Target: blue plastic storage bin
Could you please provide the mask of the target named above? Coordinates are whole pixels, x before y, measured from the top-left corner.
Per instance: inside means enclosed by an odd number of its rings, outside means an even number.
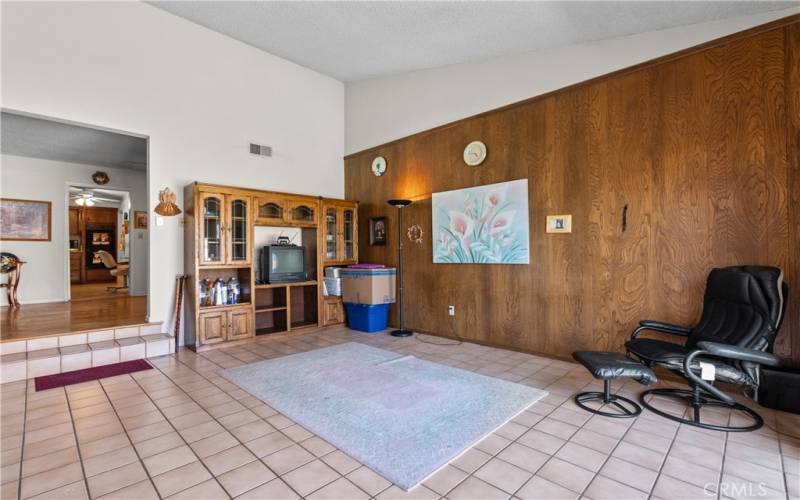
[[[371,333],[381,331],[387,328],[390,304],[382,304],[370,305],[350,303],[345,303],[348,325],[351,329]]]

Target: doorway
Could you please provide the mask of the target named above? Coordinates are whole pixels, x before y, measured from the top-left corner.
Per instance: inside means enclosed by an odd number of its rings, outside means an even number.
[[[130,239],[131,197],[130,192],[111,189],[98,189],[84,186],[70,185],[68,189],[68,236],[70,299],[74,301],[112,298],[131,294],[130,277],[138,265],[144,264],[141,259],[132,260]]]
[[[2,139],[0,146],[3,162],[1,197],[46,202],[52,209],[47,218],[52,237],[46,241],[0,241],[0,250],[13,254],[26,263],[25,273],[20,284],[20,307],[13,309],[0,300],[0,339],[34,337],[48,334],[142,324],[148,321],[148,291],[149,241],[147,224],[148,202],[148,140],[145,136],[67,120],[2,109]],[[136,226],[137,215],[142,224]]]

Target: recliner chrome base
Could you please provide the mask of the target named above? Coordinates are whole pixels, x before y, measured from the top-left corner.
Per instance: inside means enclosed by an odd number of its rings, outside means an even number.
[[[678,389],[653,389],[645,391],[639,396],[641,405],[660,416],[674,421],[701,428],[718,431],[729,432],[748,432],[757,430],[763,426],[763,419],[759,414],[750,408],[737,402],[727,403],[714,398],[695,386],[692,390]],[[727,426],[700,422],[701,409],[705,406],[725,408],[741,412],[749,416],[754,421],[750,426]],[[646,399],[647,395],[664,397],[683,402],[693,409],[692,419],[677,416],[658,409],[649,403]]]

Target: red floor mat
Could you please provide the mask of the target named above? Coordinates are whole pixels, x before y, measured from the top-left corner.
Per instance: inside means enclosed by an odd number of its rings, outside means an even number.
[[[151,369],[153,368],[146,360],[141,359],[90,368],[45,376],[35,377],[35,385],[36,391],[40,391],[109,377]]]

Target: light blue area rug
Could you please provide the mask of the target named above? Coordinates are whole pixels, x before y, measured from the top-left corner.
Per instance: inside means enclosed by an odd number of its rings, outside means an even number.
[[[544,391],[356,343],[338,345],[224,370],[221,375],[374,470],[405,490],[412,488],[545,395]]]

